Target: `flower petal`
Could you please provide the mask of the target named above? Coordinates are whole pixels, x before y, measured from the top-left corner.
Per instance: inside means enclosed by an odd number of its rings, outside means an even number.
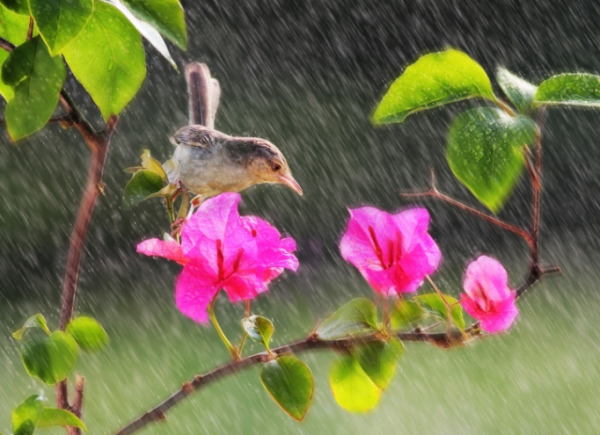
[[[409,251],[414,244],[420,242],[422,235],[426,234],[428,229],[430,218],[429,212],[424,208],[413,208],[411,209],[405,210],[392,216],[394,222],[401,232],[402,236],[402,251],[404,252]]]
[[[170,260],[178,262],[180,264],[185,265],[188,261],[183,254],[181,246],[174,240],[170,240],[166,241],[154,238],[146,240],[138,244],[136,248],[136,252],[151,256],[157,256],[166,258]]]
[[[218,292],[219,288],[217,282],[214,272],[207,268],[204,261],[193,260],[185,266],[176,283],[175,301],[178,308],[184,315],[199,323],[208,323],[207,307]]]
[[[498,301],[506,299],[510,295],[511,291],[508,287],[508,276],[506,271],[500,262],[490,257],[484,256],[480,256],[477,260],[470,263],[467,269],[463,287],[468,295],[475,299],[481,298],[483,296],[487,299]],[[481,295],[482,290],[485,295]]]

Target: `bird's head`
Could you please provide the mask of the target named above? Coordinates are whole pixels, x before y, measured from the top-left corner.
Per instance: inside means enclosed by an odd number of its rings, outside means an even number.
[[[235,138],[234,143],[227,147],[230,157],[244,166],[253,179],[254,183],[273,183],[284,184],[299,195],[303,194],[302,189],[292,175],[291,171],[285,158],[279,149],[273,144],[266,140],[258,138]]]

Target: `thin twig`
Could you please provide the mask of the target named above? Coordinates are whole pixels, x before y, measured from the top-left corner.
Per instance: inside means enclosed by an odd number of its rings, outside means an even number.
[[[429,197],[438,199],[476,216],[499,227],[504,230],[516,234],[524,239],[531,248],[532,242],[531,235],[523,228],[504,221],[474,208],[438,191],[435,182],[435,175],[432,168],[431,175],[431,185],[427,191],[410,193],[400,193],[400,196],[406,198],[416,198]]]
[[[72,408],[71,406],[72,413],[81,419],[82,418],[84,390],[85,384],[85,378],[80,375],[76,375],[74,392],[73,403]],[[69,435],[81,435],[81,429],[74,427],[69,426],[67,431]]]
[[[33,35],[34,24],[34,20],[33,17],[30,16],[30,18],[28,30],[27,34],[26,41],[30,41]]]
[[[240,371],[254,365],[268,362],[272,358],[266,351],[227,363],[203,375],[196,375],[192,381],[185,383],[182,387],[161,403],[119,430],[115,435],[128,435],[151,423],[164,420],[166,412],[194,392],[217,380]],[[378,334],[362,337],[352,337],[329,341],[321,341],[316,335],[312,335],[305,339],[289,345],[282,346],[271,351],[275,356],[291,353],[297,353],[314,349],[350,349],[356,345],[380,339]],[[404,341],[429,342],[438,346],[449,344],[449,339],[446,332],[426,334],[421,332],[396,333],[398,338]]]

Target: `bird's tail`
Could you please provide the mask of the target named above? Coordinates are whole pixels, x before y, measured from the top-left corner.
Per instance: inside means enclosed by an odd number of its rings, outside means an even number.
[[[216,79],[211,78],[210,71],[207,65],[198,62],[194,62],[187,65],[185,71],[188,89],[189,99],[189,119],[190,125],[202,125],[214,130],[214,122],[219,103],[221,93],[219,83]]]

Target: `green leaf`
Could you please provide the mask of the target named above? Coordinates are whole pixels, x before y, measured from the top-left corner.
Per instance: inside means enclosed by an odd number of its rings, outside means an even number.
[[[29,0],[0,0],[0,4],[1,4],[12,12],[20,15],[27,16],[27,20],[29,23],[29,17],[30,13],[29,6]]]
[[[414,298],[422,308],[432,315],[442,320],[447,320],[448,312],[446,305],[438,293],[431,293],[429,294],[419,295]],[[453,323],[461,330],[465,329],[465,324],[462,307],[456,299],[448,295],[444,295],[445,300],[451,307],[451,315]]]
[[[380,124],[404,121],[406,117],[415,112],[440,106],[449,103],[469,98],[480,97],[496,101],[488,76],[481,66],[466,54],[453,49],[441,52],[433,53],[423,56],[407,68],[404,72],[391,86],[377,108],[373,116],[373,123]]]
[[[161,176],[164,181],[168,182],[168,178],[160,162],[152,157],[150,151],[146,149],[143,152],[141,156],[142,168],[146,169],[154,172]]]
[[[57,0],[53,1],[43,0],[29,0],[31,14],[35,20],[41,35],[53,56],[55,55],[73,40],[74,40],[85,26],[92,13],[93,5],[93,0]]]
[[[44,401],[41,395],[31,395],[16,408],[12,411],[12,421],[13,435],[29,435],[33,434],[44,406]]]
[[[519,112],[526,114],[531,111],[533,101],[537,90],[536,86],[515,75],[503,68],[499,68],[496,75],[498,83],[508,98],[515,106]]]
[[[497,212],[501,209],[515,185],[524,167],[524,155],[522,147],[535,141],[537,128],[533,120],[524,116],[513,117],[496,108],[478,108],[465,112],[456,118],[450,129],[447,152],[447,160],[455,176],[474,194],[476,198],[492,211]]]
[[[87,24],[76,39],[63,50],[64,56],[74,75],[90,94],[94,101],[98,106],[105,120],[109,118],[111,114],[119,114],[137,93],[146,75],[145,54],[139,33],[115,7],[102,2],[94,2],[94,11]]]
[[[257,315],[253,315],[242,320],[242,326],[250,338],[260,343],[264,344],[267,349],[269,349],[269,343],[274,332],[274,327],[271,321],[264,317]]]
[[[266,390],[281,408],[289,415],[300,422],[304,417],[311,403],[314,387],[314,381],[310,369],[301,361],[293,355],[283,355],[274,360],[270,361],[264,365],[260,374],[261,381]]]
[[[600,107],[600,76],[582,73],[569,73],[567,74],[562,74],[551,77],[540,84],[536,93],[534,104],[537,107],[543,105],[574,105],[581,106]]]
[[[161,176],[150,170],[140,170],[134,174],[125,187],[123,202],[125,207],[131,207],[138,204],[148,198],[149,196],[158,192],[163,188],[163,181]]]
[[[61,331],[56,331],[48,337],[32,337],[25,340],[21,350],[21,357],[24,365],[29,375],[39,379],[47,384],[52,385],[65,379],[74,367],[79,357],[79,347],[71,335]]]
[[[118,0],[102,0],[116,7],[131,23],[150,44],[177,70],[177,66],[171,55],[167,46],[159,32],[151,25],[146,22],[139,19],[124,5]]]
[[[361,367],[357,359],[353,356],[348,355],[341,358],[332,364],[329,374],[329,381],[334,397],[339,405],[344,409],[351,412],[366,412],[374,408],[377,404],[381,395],[381,390],[369,377]]]
[[[382,391],[386,389],[395,372],[397,364],[404,351],[403,343],[395,337],[386,342],[382,340],[374,341],[360,346],[357,350],[356,357],[362,369],[378,388]]]
[[[87,429],[83,422],[74,414],[66,410],[55,408],[47,408],[42,411],[37,424],[38,427],[43,428],[58,426],[66,426],[77,427],[87,432]]]
[[[395,305],[390,315],[391,326],[393,330],[400,330],[408,326],[411,326],[423,318],[425,314],[422,308],[416,302],[400,299]]]
[[[184,12],[179,0],[123,0],[123,3],[140,19],[149,23],[161,32],[165,36],[177,45],[181,50],[186,50],[187,46],[187,37]]]
[[[365,298],[357,298],[345,304],[319,326],[316,332],[320,339],[329,340],[335,339],[352,335],[359,335],[365,333],[376,331],[377,318],[376,309],[373,303],[369,300]]]
[[[29,16],[21,15],[12,12],[4,6],[0,5],[0,36],[10,42],[17,46],[25,42],[29,25]],[[0,80],[0,93],[7,101],[14,97],[13,89]],[[0,65],[2,65],[9,55],[9,52],[0,49]]]
[[[46,332],[49,336],[51,333],[49,329],[48,329],[46,321],[43,315],[39,313],[29,318],[24,324],[23,327],[16,331],[12,335],[14,339],[21,340],[22,336],[23,336],[24,332],[31,328],[40,328]]]
[[[66,77],[64,65],[60,57],[51,58],[45,43],[37,36],[12,50],[2,67],[2,82],[14,88],[14,97],[8,101],[5,117],[9,134],[14,141],[27,136],[41,129],[49,120],[57,106],[59,95]]]
[[[101,325],[94,318],[86,316],[80,316],[70,322],[67,327],[67,332],[72,335],[75,340],[82,350],[88,352],[94,352],[102,350],[109,342],[109,337]]]

